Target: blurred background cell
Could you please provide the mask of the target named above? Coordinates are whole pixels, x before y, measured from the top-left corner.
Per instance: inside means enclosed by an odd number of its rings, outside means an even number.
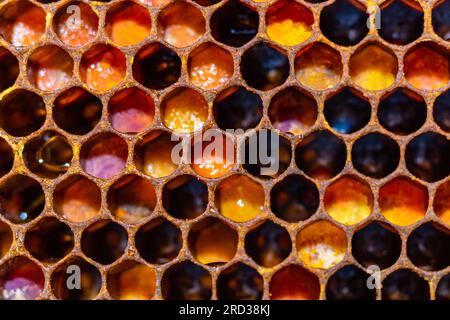
[[[445,224],[450,225],[450,181],[446,181],[439,185],[436,191],[434,198],[433,208],[435,213]]]
[[[221,272],[218,277],[217,282],[217,296],[219,300],[261,300],[263,293],[263,278],[255,269],[241,262],[237,262]]]
[[[270,284],[270,298],[273,300],[315,300],[319,299],[320,289],[320,285],[319,280],[316,275],[298,265],[289,265],[276,272],[271,279]]]
[[[413,271],[406,269],[400,269],[390,273],[383,281],[382,286],[382,300],[430,300],[430,290],[429,285],[426,280]]]
[[[14,151],[7,141],[3,138],[0,138],[0,178],[9,173],[13,167],[14,163],[15,155]]]
[[[432,23],[435,33],[448,42],[450,39],[450,22],[448,18],[450,14],[450,4],[448,0],[442,0],[436,2],[433,8],[432,13]]]
[[[0,47],[0,93],[10,87],[14,85],[19,75],[19,63],[16,57],[6,48]]]
[[[450,91],[447,91],[438,96],[434,103],[433,113],[434,121],[438,124],[441,129],[447,132],[450,132]]]
[[[354,265],[347,265],[335,272],[328,280],[325,291],[327,300],[375,300],[377,290],[369,289],[367,285],[367,281],[370,275]]]

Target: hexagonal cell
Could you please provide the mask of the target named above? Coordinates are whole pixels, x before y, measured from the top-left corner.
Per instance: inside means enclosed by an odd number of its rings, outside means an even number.
[[[327,45],[322,43],[315,43],[300,50],[297,54],[294,62],[295,74],[298,81],[303,85],[315,90],[325,90],[334,87],[340,82],[343,71],[343,67],[340,53]]]
[[[381,9],[380,18],[382,22],[378,31],[381,37],[388,42],[398,45],[405,45],[412,42],[420,37],[422,34],[424,26],[424,18],[423,9],[418,1],[410,0],[394,0],[384,3]]]
[[[432,42],[423,42],[408,50],[404,58],[404,72],[407,82],[415,88],[423,90],[435,90],[446,86],[450,80],[450,66],[448,50],[439,46]]]
[[[80,163],[83,170],[92,176],[103,179],[109,179],[119,174],[125,167],[128,155],[128,147],[125,141],[114,133],[100,133],[88,139],[82,146],[80,152]]]
[[[436,1],[437,5],[435,5],[432,11],[432,23],[435,33],[445,40],[450,41],[450,25],[448,17],[450,10],[450,5],[448,1],[444,0],[442,1]]]
[[[71,252],[74,246],[74,234],[68,225],[59,221],[57,218],[49,217],[41,220],[34,226],[30,229],[27,230],[24,241],[24,245],[25,247],[31,255],[40,261],[46,263],[50,263],[57,262]]]
[[[141,5],[131,1],[125,1],[117,4],[109,9],[106,15],[106,25],[105,29],[108,36],[112,41],[121,46],[128,46],[137,45],[149,36],[151,27],[151,20],[149,11]]]
[[[368,100],[360,93],[352,88],[347,87],[327,98],[324,105],[324,116],[329,125],[337,132],[345,134],[350,134],[360,130],[366,126],[370,120],[371,116],[371,106]]]
[[[212,36],[218,41],[232,47],[240,47],[247,43],[257,35],[259,24],[259,15],[253,8],[237,0],[230,0],[212,14],[210,21]]]
[[[85,45],[93,40],[97,35],[99,19],[96,13],[94,12],[89,4],[78,1],[73,1],[59,8],[53,18],[53,30],[60,40],[67,45],[76,47]],[[79,22],[73,19],[74,10],[79,10]]]
[[[418,130],[425,123],[427,115],[427,107],[423,98],[413,92],[406,89],[396,89],[396,90],[383,97],[379,104],[377,114],[379,122],[384,128],[398,135],[408,135]]]
[[[165,271],[161,280],[161,287],[162,295],[165,300],[210,300],[212,293],[212,281],[210,273],[200,266],[190,261],[184,261],[173,265]]]
[[[239,261],[221,272],[218,277],[216,287],[217,285],[217,296],[219,300],[261,300],[263,293],[263,278],[255,269]]]
[[[212,179],[222,177],[232,170],[236,165],[236,148],[233,136],[224,134],[221,131],[213,129],[209,129],[204,132],[200,133],[193,138],[190,156],[191,164],[192,169],[198,174],[203,177]]]
[[[0,47],[0,93],[10,87],[14,85],[19,74],[19,63],[16,57],[8,50],[6,48]]]
[[[150,267],[132,260],[126,260],[118,265],[108,272],[107,279],[107,285],[108,291],[113,299],[118,300],[148,300],[152,298],[156,289],[156,273],[154,269]]]
[[[148,88],[156,90],[161,90],[168,87],[178,81],[181,73],[181,60],[177,54],[174,51],[159,43],[152,43],[139,50],[135,56],[132,68],[135,80]]]
[[[269,220],[260,223],[247,233],[245,239],[245,250],[248,256],[252,258],[255,262],[264,267],[269,268],[276,266],[287,258],[291,252],[292,248],[292,244],[290,236],[287,230],[281,226],[278,225]]]
[[[422,180],[429,182],[434,182],[444,178],[450,174],[450,163],[448,160],[450,156],[450,141],[442,135],[432,132],[428,132],[420,134],[410,141],[406,147],[405,154],[405,160],[407,169],[415,176]]]
[[[229,81],[233,74],[234,68],[233,58],[228,51],[212,43],[204,43],[191,52],[188,61],[188,69],[189,79],[191,83],[200,88],[206,90],[216,89],[221,87]]]
[[[318,111],[317,103],[313,97],[307,93],[301,91],[295,87],[289,87],[277,93],[271,100],[268,112],[271,123],[277,129],[284,132],[298,135],[303,133],[313,126],[317,119]]]
[[[102,285],[102,276],[97,268],[80,257],[74,256],[57,267],[51,276],[51,286],[53,294],[55,295],[57,299],[66,300],[90,300],[96,297],[100,290]],[[73,283],[73,278],[74,270],[79,269],[81,274],[79,288],[68,289],[67,283]]]
[[[271,40],[281,45],[290,46],[295,46],[305,41],[311,37],[312,33],[312,25],[314,22],[314,18],[312,12],[304,6],[296,2],[287,0],[283,0],[277,2],[268,9],[266,17],[266,32]]]
[[[13,167],[15,157],[14,152],[12,148],[6,140],[0,137],[0,177],[2,177],[10,172]]]
[[[107,198],[108,208],[113,215],[118,219],[126,223],[137,223],[145,219],[151,215],[156,205],[156,193],[151,181],[135,175],[125,175],[118,180],[109,188]]]
[[[183,246],[181,232],[177,226],[163,218],[157,218],[140,227],[135,236],[135,241],[136,247],[141,257],[148,262],[154,264],[163,264],[169,262],[177,257]]]
[[[449,274],[447,275],[442,277],[439,282],[436,289],[436,300],[450,300],[450,276]]]
[[[291,146],[290,141],[280,135],[272,130],[262,129],[251,133],[245,138],[244,142],[239,145],[241,161],[245,170],[252,175],[264,179],[271,178],[275,178],[282,174],[289,166],[291,161]]]
[[[45,206],[45,195],[40,183],[33,179],[24,175],[16,174],[3,181],[0,186],[0,213],[7,219],[16,224],[23,224],[31,221],[41,214]]]
[[[235,86],[226,89],[223,91],[215,98],[213,108],[214,117],[217,124],[223,130],[231,129],[235,130],[239,129],[246,130],[256,127],[260,122],[263,115],[263,105],[260,96],[239,86]]]
[[[114,94],[109,101],[108,106],[109,120],[113,128],[123,133],[138,133],[144,130],[153,123],[155,112],[155,107],[153,99],[151,96],[142,90],[136,87],[124,89]]]
[[[370,186],[356,177],[348,175],[346,175],[335,181],[327,187],[324,197],[324,206],[327,213],[337,222],[347,225],[354,225],[364,220],[371,214],[373,207],[373,195]]]
[[[295,153],[296,163],[299,169],[306,173],[309,177],[316,179],[329,179],[335,176],[342,171],[346,163],[347,153],[345,143],[340,139],[328,131],[317,131],[307,136],[296,146]]]
[[[55,188],[53,196],[53,208],[57,214],[71,222],[78,223],[87,221],[98,215],[101,207],[101,192],[98,186],[92,181],[81,175],[73,175],[59,183]]]
[[[190,88],[177,88],[164,97],[160,107],[162,120],[163,124],[168,128],[178,133],[191,133],[200,129],[208,118],[208,105],[205,99],[201,93]]]
[[[55,91],[63,88],[69,83],[72,77],[74,64],[72,58],[67,52],[55,45],[47,45],[34,50],[29,58],[27,64],[27,75],[30,83],[38,89],[45,91]]]
[[[273,89],[279,86],[285,82],[289,75],[289,61],[284,52],[273,47],[264,42],[261,42],[246,50],[242,56],[240,65],[241,75],[248,85],[259,90],[265,91]]]
[[[203,264],[210,265],[215,265],[225,263],[231,260],[236,254],[238,243],[238,233],[230,226],[218,219],[209,217],[198,222],[191,227],[189,231],[188,240],[189,249],[196,260]]]
[[[31,172],[45,178],[55,178],[67,172],[71,164],[73,154],[71,146],[65,137],[54,131],[45,131],[27,142],[24,147],[23,152],[23,157],[25,164]]]
[[[450,225],[450,180],[441,184],[437,189],[434,198],[433,208],[435,213],[442,221],[448,225]]]
[[[176,2],[163,9],[163,10],[158,17],[158,30],[160,37],[170,44],[176,47],[184,47],[192,45],[200,39],[205,32],[205,20],[201,11],[189,3],[182,1]]]
[[[406,269],[399,269],[388,275],[384,280],[382,284],[382,300],[430,300],[430,288],[428,282],[412,270]]]
[[[376,296],[376,290],[369,289],[367,285],[370,275],[354,265],[347,265],[335,272],[328,280],[325,291],[327,300],[375,300]]]
[[[397,77],[398,69],[398,65],[397,58],[391,50],[376,43],[371,43],[361,46],[351,57],[349,63],[349,73],[353,82],[359,86],[367,90],[382,90],[386,89],[392,85]]]
[[[83,54],[80,64],[80,76],[82,81],[87,84],[89,88],[101,92],[107,91],[118,85],[125,78],[126,72],[126,57],[120,50],[110,45],[100,44],[96,44]]]
[[[296,242],[297,252],[299,257],[306,266],[313,268],[327,269],[332,267],[342,261],[346,254],[347,246],[347,237],[344,231],[335,225],[327,221],[323,220],[314,222],[301,229],[297,235]]]
[[[223,180],[218,186],[216,190],[216,199],[219,212],[225,217],[236,222],[245,222],[255,218],[262,214],[265,200],[264,188],[259,183],[244,175],[233,175]]]
[[[448,253],[448,249],[450,245],[450,233],[448,228],[432,222],[428,222],[415,229],[409,236],[407,242],[407,253],[408,257],[415,266],[427,271],[434,271],[441,270],[448,267],[450,264],[450,256]]]
[[[16,256],[16,257],[9,259],[0,266],[0,286],[1,292],[0,296],[2,300],[34,300],[39,297],[44,289],[45,279],[44,274],[38,265],[24,256]]]
[[[270,281],[270,298],[273,300],[318,300],[320,293],[320,283],[318,277],[314,274],[298,265],[289,265],[276,272],[272,277]]]
[[[388,225],[377,221],[374,221],[355,232],[352,238],[352,256],[363,266],[367,268],[373,265],[377,265],[379,268],[384,269],[390,267],[397,261],[400,256],[402,247],[402,241],[397,231]]]
[[[366,13],[367,9],[363,4],[349,0],[338,0],[322,9],[320,16],[320,28],[322,32],[328,39],[337,44],[343,46],[353,46],[360,42],[367,34],[369,30],[367,26],[367,21],[370,16]]]
[[[318,189],[314,183],[300,175],[289,175],[275,185],[271,191],[271,211],[278,217],[289,222],[296,222],[305,220],[312,216],[316,211],[320,202]]]
[[[112,263],[122,256],[127,246],[128,240],[128,235],[126,230],[120,225],[110,220],[101,220],[92,224],[83,230],[81,237],[81,249],[84,254],[100,264],[107,265]]]
[[[208,203],[208,187],[204,182],[191,175],[181,175],[164,185],[162,196],[163,206],[166,211],[172,216],[179,219],[193,219],[202,214],[206,210]]]
[[[371,178],[380,179],[385,177],[395,171],[400,161],[400,148],[396,141],[387,136],[377,132],[372,132],[356,140],[353,145],[351,155],[354,168],[361,173]]]
[[[102,103],[99,98],[98,98],[84,89],[79,87],[74,87],[62,93],[55,99],[53,108],[52,109],[52,115],[55,122],[60,128],[71,134],[80,135],[86,134],[95,128],[102,116]]]
[[[28,46],[32,46],[38,43],[44,35],[46,26],[46,14],[44,10],[38,6],[26,0],[20,0],[9,3],[5,5],[0,14],[0,33],[5,40],[17,47]]]
[[[441,129],[445,131],[450,133],[450,91],[446,91],[437,98],[434,103],[433,114],[434,121],[439,125]]]
[[[428,191],[425,187],[405,177],[400,177],[392,180],[380,188],[378,200],[381,212],[386,219],[397,225],[404,226],[412,224],[425,217],[428,205]]]
[[[177,169],[177,164],[172,161],[172,150],[176,147],[177,143],[176,141],[171,141],[171,137],[170,134],[164,131],[157,130],[149,133],[136,143],[134,150],[134,161],[138,170],[151,177],[158,178],[170,175]]]
[[[0,127],[4,129],[9,134],[13,136],[20,137],[26,136],[36,131],[44,124],[46,117],[46,113],[45,104],[40,96],[35,93],[22,89],[18,89],[13,91],[3,98],[0,103]]]
[[[14,236],[11,229],[8,224],[2,221],[0,221],[0,259],[4,257],[8,252],[11,246],[14,239]]]

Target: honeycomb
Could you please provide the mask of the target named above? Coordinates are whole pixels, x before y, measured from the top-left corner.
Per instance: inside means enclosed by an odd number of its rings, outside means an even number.
[[[78,0],[1,0],[0,7],[0,299],[396,299],[450,299],[450,80],[450,0],[393,0],[389,1],[315,0],[125,0],[98,1]],[[193,138],[208,129],[225,137],[226,145],[238,149],[248,143],[251,135],[267,128],[279,136],[279,170],[271,175],[260,174],[264,163],[219,163],[220,153],[202,159],[199,164],[173,163],[171,153],[177,144],[172,136]],[[73,271],[81,274],[79,286],[69,287]],[[225,130],[243,129],[243,140]],[[368,284],[375,275],[381,285],[370,288]]]

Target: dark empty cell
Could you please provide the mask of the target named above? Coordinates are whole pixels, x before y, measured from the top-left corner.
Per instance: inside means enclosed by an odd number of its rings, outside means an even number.
[[[428,182],[433,182],[445,178],[450,172],[450,142],[443,136],[439,134],[431,132],[426,132],[416,137],[407,144],[405,154],[406,165],[408,169],[412,174],[421,179]]]
[[[112,263],[122,256],[127,246],[128,239],[128,235],[125,229],[121,225],[109,220],[102,220],[94,223],[84,230],[81,237],[81,249],[87,256],[99,263],[106,265]]]
[[[258,31],[259,21],[259,17],[257,12],[239,1],[231,0],[215,11],[211,17],[210,24],[213,37],[218,41],[230,46],[237,47],[243,46],[245,44],[255,37]]]
[[[335,176],[342,171],[345,165],[347,154],[344,142],[328,131],[318,131],[306,137],[297,145],[295,153],[296,161],[297,166],[309,176],[316,179],[329,179]]]
[[[324,110],[324,116],[332,128],[338,132],[346,134],[352,133],[361,129],[369,122],[371,115],[371,104],[366,100],[353,93],[349,88],[346,88],[325,101]]]
[[[18,61],[11,52],[4,48],[0,47],[0,93],[14,84],[19,74],[19,65]]]
[[[171,266],[164,274],[161,281],[161,287],[162,295],[165,300],[209,300],[212,294],[212,280],[208,271],[201,267],[189,261],[185,261]]]
[[[443,269],[450,265],[450,255],[448,251],[450,247],[450,235],[448,231],[444,231],[444,228],[430,222],[422,225],[413,231],[408,238],[407,243],[407,253],[409,258],[413,264],[422,269],[429,271],[434,271]]]
[[[284,172],[288,167],[291,161],[291,146],[289,141],[279,135],[274,131],[264,129],[254,133],[245,139],[245,143],[241,144],[241,155],[245,156],[243,164],[244,169],[254,176],[262,178],[275,178]]]
[[[387,97],[382,99],[379,105],[377,114],[380,124],[386,129],[398,135],[408,135],[418,130],[425,122],[427,114],[427,108],[423,99],[419,96],[412,94],[407,94],[403,89],[399,89]]]
[[[45,105],[41,97],[35,93],[21,89],[19,89],[14,91],[2,99],[0,103],[0,126],[8,133],[13,136],[19,137],[26,136],[39,129],[44,124],[46,117]]]
[[[328,300],[375,300],[377,290],[368,288],[367,281],[370,275],[353,265],[347,265],[336,272],[329,278],[326,287],[326,296]]]
[[[25,145],[23,153],[24,161],[26,165],[33,173],[46,178],[55,178],[67,172],[71,164],[73,154],[71,145],[68,142],[65,137],[53,131],[47,131],[28,141]]]
[[[414,272],[410,270],[406,269],[400,269],[388,275],[384,280],[382,284],[382,300],[426,300],[430,299],[430,290],[427,281]]]
[[[221,129],[238,129],[247,130],[256,127],[259,123],[263,114],[263,107],[261,98],[257,95],[249,91],[242,87],[233,87],[223,91],[214,101],[214,115],[216,122]]]
[[[436,293],[436,300],[450,300],[450,274],[445,275],[447,276],[442,277],[437,286]]]
[[[434,107],[433,112],[434,121],[441,127],[441,129],[447,132],[450,132],[450,90],[448,90],[437,98],[434,103]]]
[[[39,215],[43,210],[45,206],[45,195],[41,186],[37,181],[29,177],[22,175],[14,175],[3,182],[0,186],[0,213],[6,218],[12,222],[17,224],[28,223]]]
[[[83,135],[93,130],[102,117],[102,104],[99,98],[79,87],[75,87],[66,91],[57,97],[54,103],[52,114],[56,124],[62,129],[72,134]]]
[[[193,0],[197,3],[203,6],[208,6],[216,4],[220,2],[222,0]]]
[[[79,257],[73,257],[57,267],[57,268],[53,273],[51,277],[51,284],[52,290],[57,299],[68,300],[89,300],[95,298],[101,289],[102,283],[101,275],[97,268]],[[74,284],[73,275],[77,270],[79,270],[82,276],[79,287],[68,287],[67,283]]]
[[[372,265],[376,265],[383,269],[387,268],[394,264],[400,256],[402,243],[400,236],[395,231],[391,231],[388,227],[383,225],[379,222],[372,222],[354,234],[352,240],[352,255],[359,263],[365,267],[368,267]]]
[[[379,29],[379,33],[382,38],[388,42],[399,45],[405,45],[415,40],[420,37],[423,31],[424,20],[422,8],[419,11],[420,4],[414,0],[415,7],[414,8],[401,0],[395,0],[386,7],[382,9],[380,18],[381,20],[381,28]]]
[[[432,12],[432,24],[435,32],[441,37],[445,40],[450,40],[450,1],[444,0],[434,8]]]
[[[326,7],[322,10],[320,17],[320,28],[323,34],[330,40],[338,45],[347,46],[357,45],[368,33],[367,22],[369,16],[365,11],[367,9],[357,7],[349,0],[337,0],[337,1]]]
[[[392,173],[398,167],[400,156],[400,149],[397,143],[392,139],[382,134],[375,132],[366,135],[355,142],[352,149],[352,160],[354,168],[363,174],[372,178],[380,179]]]
[[[245,240],[245,248],[247,255],[251,257],[254,261],[260,265],[268,268],[276,266],[289,256],[292,249],[292,243],[288,232],[282,227],[270,221],[266,221],[251,231],[247,233]]]
[[[0,137],[0,177],[4,176],[5,175],[12,169],[14,162],[14,152],[10,145],[9,145],[7,141]]]
[[[217,296],[219,300],[258,300],[262,298],[263,292],[263,279],[257,271],[245,264],[239,262],[224,270],[219,276],[217,280]]]
[[[289,75],[289,59],[281,52],[265,43],[259,43],[249,49],[243,54],[240,67],[242,76],[248,85],[259,90],[270,90],[284,83]]]
[[[27,231],[24,243],[25,247],[34,257],[43,262],[50,263],[58,261],[68,254],[72,249],[74,245],[74,236],[69,226],[52,217],[53,218],[46,218],[38,222],[39,223]]]
[[[182,247],[182,239],[180,230],[175,225],[164,219],[157,219],[149,222],[140,228],[136,233],[135,240],[136,247],[141,257],[150,263],[161,264],[167,263],[177,257]]]
[[[140,50],[136,55],[132,66],[134,79],[146,87],[151,89],[160,90],[169,86],[176,82],[180,76],[181,72],[181,61],[179,57],[175,52],[161,44],[155,43],[147,46]]]
[[[291,175],[286,177],[275,185],[271,191],[271,211],[278,217],[289,222],[296,222],[306,220],[314,214],[319,205],[319,192],[315,184],[300,175]]]
[[[175,218],[182,219],[192,219],[202,214],[206,209],[208,202],[208,189],[205,183],[195,177],[188,175],[184,175],[175,178],[164,186],[162,195],[163,205],[166,211]]]

